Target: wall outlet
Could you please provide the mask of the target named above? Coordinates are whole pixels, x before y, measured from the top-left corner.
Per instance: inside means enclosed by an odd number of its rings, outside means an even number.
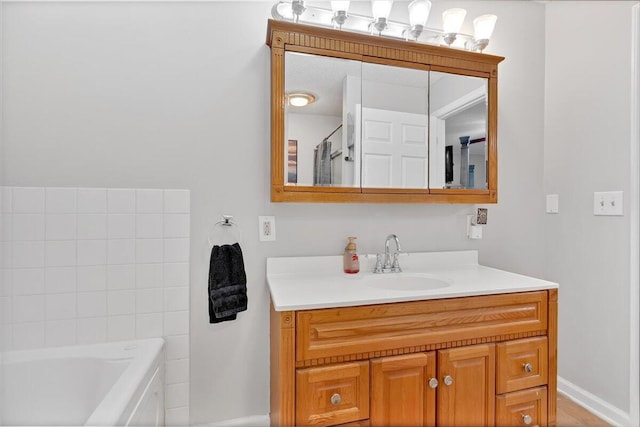
[[[259,241],[276,241],[275,216],[259,216],[258,221],[259,219]]]

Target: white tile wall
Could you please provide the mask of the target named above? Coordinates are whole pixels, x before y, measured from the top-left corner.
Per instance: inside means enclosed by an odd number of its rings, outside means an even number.
[[[164,337],[166,342],[166,425],[187,425],[189,416],[189,260],[190,232],[190,195],[188,190],[81,188],[0,187],[0,309],[2,313],[0,339],[3,349],[26,349],[50,346],[85,344],[140,338]]]

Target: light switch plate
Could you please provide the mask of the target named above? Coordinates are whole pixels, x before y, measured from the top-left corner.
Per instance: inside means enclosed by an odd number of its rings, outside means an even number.
[[[559,195],[555,194],[550,194],[546,196],[546,213],[556,214],[559,213]]]
[[[611,192],[594,192],[594,204],[593,202],[594,215],[601,216],[623,216],[624,212],[623,191],[613,191]]]

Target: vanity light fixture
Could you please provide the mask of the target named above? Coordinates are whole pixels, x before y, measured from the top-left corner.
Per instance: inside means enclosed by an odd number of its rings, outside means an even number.
[[[431,8],[431,2],[428,0],[413,0],[408,7],[409,12],[410,28],[408,32],[414,40],[418,39],[425,27]]]
[[[342,25],[346,22],[350,1],[340,1],[331,1],[331,5],[333,13],[333,17],[332,19],[335,24],[342,30]]]
[[[458,33],[459,33],[466,15],[466,10],[459,8],[452,8],[444,11],[442,15],[444,36],[444,41],[447,45],[451,46],[456,39]]]
[[[371,0],[372,16],[359,15],[348,12],[350,1],[331,1],[331,9],[327,9],[310,5],[306,5],[304,0],[279,0],[272,8],[272,17],[277,20],[293,22],[362,33],[377,33],[381,36],[430,44],[481,52],[487,47],[497,19],[496,15],[484,15],[477,17],[474,21],[474,35],[459,33],[467,13],[464,9],[456,8],[445,10],[442,15],[443,23],[443,29],[429,28],[426,24],[431,8],[431,0],[414,0],[408,5],[409,17],[409,23],[398,22],[389,20],[389,16],[394,0]]]
[[[300,92],[297,93],[290,93],[286,95],[287,104],[296,107],[304,107],[316,101],[316,97],[310,93]]]

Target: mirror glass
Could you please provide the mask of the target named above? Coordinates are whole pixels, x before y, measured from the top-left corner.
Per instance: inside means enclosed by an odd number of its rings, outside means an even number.
[[[356,160],[359,148],[359,140],[355,136],[356,111],[361,104],[361,78],[362,66],[360,61],[291,52],[285,52],[285,59],[285,172],[285,185],[349,187],[360,187],[360,173],[359,164]],[[312,96],[314,101],[305,106],[296,106],[295,94],[304,94]]]
[[[470,76],[293,52],[285,52],[285,172],[285,185],[294,186],[418,189],[487,189],[488,79]],[[298,106],[294,97],[298,93],[311,100],[306,106]]]
[[[430,188],[488,189],[487,165],[488,159],[487,145],[488,113],[487,95],[488,83],[486,78],[475,77],[432,71],[430,77]]]
[[[362,109],[356,112],[356,139],[361,138],[361,179],[363,188],[383,188],[426,189],[428,185],[428,88],[429,76],[428,71],[417,69],[371,63],[362,63]]]

